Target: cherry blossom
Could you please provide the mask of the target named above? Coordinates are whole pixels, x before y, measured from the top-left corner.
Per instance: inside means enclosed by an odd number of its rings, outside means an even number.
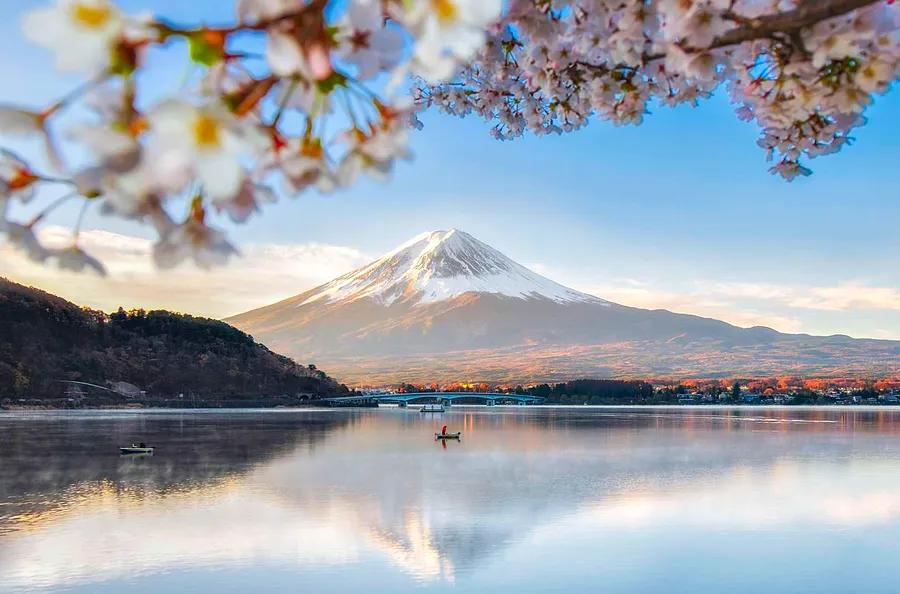
[[[11,151],[0,149],[0,200],[4,201],[5,206],[7,199],[16,199],[22,202],[28,202],[33,198],[36,184],[41,178],[34,173],[23,159]]]
[[[9,243],[23,253],[31,260],[35,262],[43,262],[50,257],[51,251],[44,247],[37,238],[31,225],[23,225],[9,221],[4,220],[0,222],[0,230],[6,237]]]
[[[153,136],[148,163],[162,177],[158,180],[162,188],[174,191],[182,189],[189,180],[195,179],[200,183],[208,196],[215,200],[231,198],[240,190],[245,174],[240,161],[241,155],[253,152],[265,142],[261,134],[246,122],[237,118],[222,106],[213,104],[197,107],[182,101],[172,100],[158,105],[148,115],[148,122]]]
[[[96,122],[80,122],[68,130],[68,136],[74,141],[83,145],[103,164],[121,172],[129,170],[136,162],[141,149],[138,137],[144,122],[132,122],[133,114],[130,110],[128,91],[121,85],[108,84],[98,87],[85,95],[84,103],[96,116]]]
[[[261,204],[276,202],[277,198],[274,192],[269,186],[255,182],[249,178],[245,178],[238,192],[229,199],[217,198],[212,200],[213,205],[220,211],[227,212],[232,221],[239,223],[245,222],[253,213],[259,212]]]
[[[207,268],[223,264],[231,257],[239,252],[229,243],[222,232],[206,225],[204,221],[205,212],[196,200],[191,215],[184,223],[174,226],[160,237],[160,241],[153,246],[153,260],[162,268],[172,268],[187,260],[192,260],[198,267]]]
[[[297,4],[296,0],[237,0],[236,11],[239,18],[242,23],[254,24],[263,21],[274,19],[289,13],[293,9],[295,9]]]
[[[297,74],[308,80],[314,78],[312,69],[297,39],[286,33],[275,31],[268,35],[266,54],[269,65],[273,73],[282,77],[289,77]],[[325,78],[326,74],[320,78]]]
[[[325,152],[320,139],[305,138],[291,141],[280,147],[273,149],[269,155],[264,159],[262,165],[265,171],[278,171],[283,175],[285,191],[288,195],[296,195],[309,188],[315,188],[321,192],[329,192],[334,190],[337,182],[333,171],[325,159]]]
[[[484,43],[486,28],[500,17],[502,2],[498,0],[432,0],[428,1],[406,3],[407,8],[399,18],[409,26],[417,40],[415,46],[415,70],[429,81],[437,81],[453,75],[459,63],[469,60]]]
[[[339,184],[345,186],[354,183],[361,172],[366,171],[375,179],[384,180],[391,171],[395,160],[399,158],[409,158],[407,121],[404,117],[404,112],[388,110],[383,110],[383,121],[365,131],[355,127],[342,137],[349,149],[338,167],[336,175]]]
[[[88,254],[79,247],[73,245],[71,247],[59,250],[52,253],[61,269],[77,272],[81,272],[85,270],[91,270],[103,276],[106,276],[106,271],[100,261]]]
[[[401,62],[404,43],[404,38],[399,29],[386,24],[380,0],[354,0],[350,5],[345,15],[339,22],[340,34],[338,54],[343,60],[356,66],[358,79],[363,80],[372,79],[380,73],[394,68]]]
[[[35,112],[27,109],[0,104],[0,133],[27,138],[36,137],[42,140],[46,149],[49,162],[56,169],[62,169],[60,156],[46,128],[47,118],[52,115],[56,108],[55,106],[42,113]]]
[[[54,6],[32,12],[24,20],[22,25],[25,35],[33,42],[48,48],[55,53],[57,67],[61,70],[75,71],[84,70],[95,72],[103,70],[109,63],[112,50],[125,31],[125,21],[120,11],[108,0],[57,0]]]
[[[44,117],[42,114],[30,111],[25,109],[7,105],[0,105],[0,130],[7,134],[24,135],[30,135],[42,133],[43,129]]]

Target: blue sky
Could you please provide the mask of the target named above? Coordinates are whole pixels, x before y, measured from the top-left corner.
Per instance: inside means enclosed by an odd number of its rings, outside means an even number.
[[[331,253],[312,263],[307,256],[277,264],[284,276],[276,282],[266,275],[257,291],[194,303],[175,291],[134,293],[121,278],[160,278],[151,271],[112,266],[113,280],[75,279],[3,256],[0,271],[95,306],[139,305],[142,300],[177,309],[199,308],[210,315],[225,315],[303,290],[385,251],[422,231],[456,226],[556,280],[615,301],[643,307],[659,307],[717,317],[743,325],[762,323],[782,330],[900,338],[900,92],[879,97],[866,114],[870,123],[855,133],[856,143],[838,154],[810,162],[815,175],[789,184],[769,174],[754,125],[738,121],[723,93],[697,108],[656,108],[641,127],[614,127],[596,120],[579,133],[499,143],[488,136],[488,124],[475,118],[460,120],[431,112],[422,117],[426,128],[413,136],[414,162],[400,164],[389,183],[365,182],[339,194],[283,199],[245,227],[221,222],[251,257],[228,270],[207,274],[182,270],[179,285],[197,291],[229,292],[228,275],[243,275],[247,266],[265,266],[252,255],[276,245],[287,255],[314,245]],[[38,106],[69,89],[78,79],[59,77],[44,50],[27,45],[17,29],[22,13],[44,1],[19,0],[0,4],[0,101]],[[227,23],[231,2],[130,1],[118,3],[129,10],[147,10],[185,21],[208,20]],[[142,229],[92,213],[85,229],[148,237]],[[177,85],[184,69],[179,57],[162,54],[154,62],[163,74],[158,83]],[[50,225],[70,223],[73,209],[61,209]]]

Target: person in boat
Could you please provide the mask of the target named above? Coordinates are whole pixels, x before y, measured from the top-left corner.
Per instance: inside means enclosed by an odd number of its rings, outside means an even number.
[[[443,425],[441,430],[441,434],[444,435],[447,433],[447,425]]]
[[[139,447],[142,448],[146,448],[146,446],[145,442],[140,442]]]

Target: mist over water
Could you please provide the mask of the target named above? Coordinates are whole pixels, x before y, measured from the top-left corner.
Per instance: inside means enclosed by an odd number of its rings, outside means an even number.
[[[218,412],[192,411],[0,413],[0,592],[374,592],[697,592],[896,592],[893,570],[900,550],[900,413],[884,409],[556,408],[458,407],[441,416],[400,409]],[[141,440],[158,448],[153,457],[119,457],[118,446]],[[461,442],[436,443],[431,435],[443,424],[464,433]]]

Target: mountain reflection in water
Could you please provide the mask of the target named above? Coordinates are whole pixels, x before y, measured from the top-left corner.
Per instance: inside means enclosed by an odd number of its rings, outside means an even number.
[[[737,591],[892,591],[890,556],[900,555],[900,414],[886,410],[791,409],[459,408],[439,417],[401,410],[1,414],[0,426],[0,591],[154,592],[171,591],[345,592],[452,588],[472,592],[514,588],[524,592],[563,591],[690,592],[739,586]],[[145,458],[119,457],[117,447],[138,440],[158,447],[156,455]],[[443,422],[464,433],[462,443],[436,444],[430,436]],[[766,557],[762,567],[743,554]]]

